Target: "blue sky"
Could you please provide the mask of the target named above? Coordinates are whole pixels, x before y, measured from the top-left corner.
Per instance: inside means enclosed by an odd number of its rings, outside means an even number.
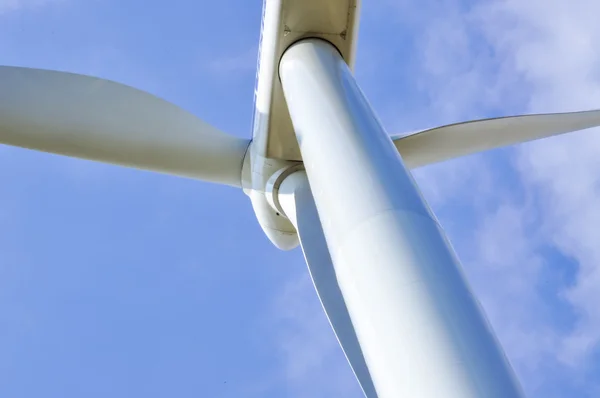
[[[0,146],[0,396],[5,397],[286,397],[360,397],[359,390],[322,312],[307,275],[300,250],[280,252],[262,235],[247,198],[237,189]],[[596,397],[600,395],[600,249],[597,226],[600,221],[600,142],[594,130],[464,158],[418,170],[415,175],[448,233],[529,397]],[[600,30],[596,21],[600,6],[594,0],[501,0],[471,1],[451,0],[364,0],[356,75],[390,134],[468,119],[522,113],[598,108],[600,104]],[[229,133],[249,138],[261,7],[261,1],[19,0],[0,0],[0,63],[63,70],[99,76],[139,87],[176,103]]]

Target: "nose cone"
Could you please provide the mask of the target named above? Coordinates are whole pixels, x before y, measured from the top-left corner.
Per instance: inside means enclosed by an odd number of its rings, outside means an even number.
[[[269,204],[263,192],[256,191],[250,192],[250,198],[258,221],[261,227],[268,238],[278,249],[287,251],[296,248],[299,244],[299,239],[295,228],[289,220],[282,214],[277,213]]]
[[[298,236],[296,232],[292,233],[277,230],[268,228],[261,224],[262,229],[269,239],[278,249],[282,250],[287,251],[291,250],[295,248],[299,245],[299,240]]]

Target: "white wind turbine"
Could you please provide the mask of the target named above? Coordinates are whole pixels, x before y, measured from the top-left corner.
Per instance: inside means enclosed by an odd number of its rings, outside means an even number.
[[[260,225],[276,247],[287,250],[301,244],[317,293],[346,356],[366,396],[385,398],[405,397],[426,398],[510,398],[522,396],[521,389],[479,305],[467,285],[454,252],[411,176],[410,169],[468,154],[600,125],[600,111],[521,116],[466,122],[399,136],[388,136],[352,76],[359,12],[359,0],[265,0],[252,139],[242,139],[224,134],[176,106],[141,91],[109,81],[67,73],[16,67],[0,67],[0,143],[9,145],[193,178],[242,188],[250,198]]]

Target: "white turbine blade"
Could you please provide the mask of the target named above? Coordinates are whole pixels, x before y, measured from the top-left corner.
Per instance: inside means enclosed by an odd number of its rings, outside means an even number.
[[[307,178],[305,172],[298,172],[285,179],[279,190],[280,200],[286,214],[290,219],[298,231],[301,245],[312,280],[324,310],[349,363],[366,397],[371,398],[376,398],[377,394],[353,326],[343,297],[339,287],[333,265]]]
[[[124,85],[102,79],[69,73],[17,67],[0,66],[0,143],[52,153],[193,178],[240,187],[242,161],[249,141],[222,133],[184,110],[152,95]]]
[[[403,136],[392,136],[395,145],[409,168],[414,168],[478,152],[575,131],[600,126],[600,110],[578,112],[530,115],[487,119],[454,124],[430,129]]]

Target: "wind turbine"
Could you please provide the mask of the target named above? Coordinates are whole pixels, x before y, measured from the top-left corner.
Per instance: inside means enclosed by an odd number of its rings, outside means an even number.
[[[466,122],[393,137],[386,133],[352,75],[360,10],[358,0],[265,0],[252,139],[240,139],[221,132],[174,105],[130,87],[100,79],[67,73],[15,67],[0,67],[0,143],[240,187],[249,196],[262,229],[275,246],[286,251],[301,244],[319,298],[347,358],[367,397],[465,398],[522,396],[521,388],[478,303],[469,288],[456,257],[441,228],[412,178],[411,169],[464,155],[600,125],[600,111],[521,116]]]

